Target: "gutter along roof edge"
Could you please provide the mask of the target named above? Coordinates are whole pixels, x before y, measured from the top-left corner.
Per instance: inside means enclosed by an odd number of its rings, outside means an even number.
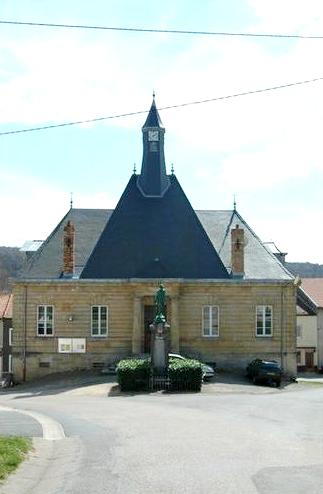
[[[195,279],[173,278],[146,278],[96,279],[64,278],[66,279],[50,278],[47,279],[31,278],[25,279],[16,279],[11,281],[15,284],[76,284],[74,283],[85,284],[112,284],[116,283],[120,284],[145,283],[172,283],[191,284],[198,283],[205,284],[209,283],[214,284],[239,284],[243,285],[254,284],[277,285],[294,285],[294,279],[242,279],[238,278],[222,279],[217,278]]]

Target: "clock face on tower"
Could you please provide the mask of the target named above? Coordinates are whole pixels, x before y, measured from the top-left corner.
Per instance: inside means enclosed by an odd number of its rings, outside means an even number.
[[[148,141],[158,141],[159,139],[159,134],[157,130],[155,131],[156,130],[151,130],[149,131],[148,132]]]

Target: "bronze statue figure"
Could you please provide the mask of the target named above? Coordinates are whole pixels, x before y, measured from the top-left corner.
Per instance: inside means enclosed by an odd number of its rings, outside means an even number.
[[[166,291],[163,285],[164,284],[160,284],[159,288],[156,293],[155,298],[156,313],[155,320],[156,323],[161,322],[165,322],[166,320],[165,314],[166,310]]]

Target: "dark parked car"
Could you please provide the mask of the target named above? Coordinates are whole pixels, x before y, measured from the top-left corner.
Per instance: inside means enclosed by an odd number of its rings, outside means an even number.
[[[246,370],[248,378],[252,380],[255,385],[259,382],[275,383],[278,388],[281,383],[282,371],[280,366],[278,362],[273,360],[274,361],[256,359],[249,363]]]

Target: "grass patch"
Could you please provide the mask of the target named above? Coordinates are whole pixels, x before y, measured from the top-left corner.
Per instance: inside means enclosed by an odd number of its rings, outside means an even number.
[[[13,472],[24,459],[27,453],[32,447],[32,441],[30,438],[20,437],[6,437],[0,436],[0,481],[5,479],[11,472]]]

